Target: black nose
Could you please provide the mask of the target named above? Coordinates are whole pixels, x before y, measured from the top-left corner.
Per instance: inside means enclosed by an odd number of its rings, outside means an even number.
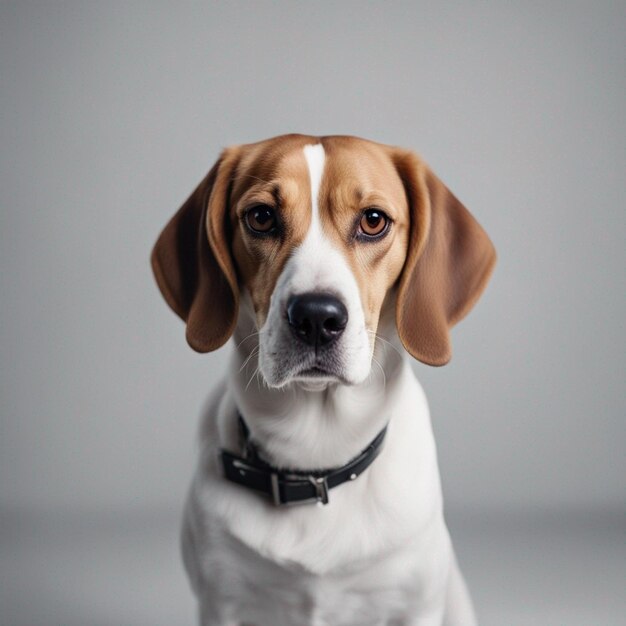
[[[287,306],[287,313],[288,321],[295,335],[308,344],[316,347],[330,343],[339,337],[346,327],[348,320],[348,311],[342,302],[332,295],[321,293],[305,293],[290,297]]]

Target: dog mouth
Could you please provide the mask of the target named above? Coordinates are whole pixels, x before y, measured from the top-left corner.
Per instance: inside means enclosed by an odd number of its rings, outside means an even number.
[[[315,366],[310,368],[301,370],[298,374],[300,376],[311,377],[315,378],[320,377],[329,377],[335,375],[321,367]]]
[[[305,367],[299,370],[291,376],[291,381],[306,385],[308,384],[319,385],[326,385],[334,383],[349,384],[349,381],[342,374],[324,366],[316,365],[309,367]]]

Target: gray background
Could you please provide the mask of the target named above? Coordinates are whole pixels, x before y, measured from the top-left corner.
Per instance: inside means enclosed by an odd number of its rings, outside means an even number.
[[[183,326],[161,299],[149,270],[149,252],[161,228],[207,171],[222,147],[288,132],[353,134],[418,150],[481,222],[496,244],[500,260],[489,288],[471,315],[454,330],[454,361],[442,370],[415,365],[431,404],[449,515],[485,624],[574,623],[567,607],[584,623],[623,623],[624,599],[617,582],[624,571],[625,454],[624,313],[626,11],[623,3],[364,3],[236,2],[218,4],[142,3],[5,3],[0,4],[0,190],[1,328],[0,505],[4,623],[192,623],[193,609],[176,555],[176,520],[193,467],[196,420],[208,390],[223,373],[228,349],[200,357],[185,345]]]

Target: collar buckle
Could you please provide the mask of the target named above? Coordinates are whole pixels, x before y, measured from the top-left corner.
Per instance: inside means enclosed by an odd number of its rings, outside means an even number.
[[[316,492],[316,499],[318,503],[325,505],[329,503],[328,487],[327,478],[326,476],[317,477],[313,476],[308,476],[307,478],[315,488]]]
[[[295,502],[284,502],[281,497],[280,492],[280,486],[278,474],[275,472],[270,472],[270,481],[272,500],[276,506],[282,506],[290,504],[303,504],[307,502],[316,502],[325,505],[329,503],[329,489],[326,476],[318,477],[311,475],[305,477],[312,484],[315,489],[315,495],[312,499]]]

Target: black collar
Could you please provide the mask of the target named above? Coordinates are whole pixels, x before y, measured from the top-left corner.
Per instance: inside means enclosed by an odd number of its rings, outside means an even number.
[[[256,447],[250,438],[249,429],[239,414],[239,426],[243,452],[243,458],[223,449],[220,453],[225,478],[235,483],[263,493],[271,497],[276,506],[311,502],[319,502],[327,505],[329,501],[328,494],[329,489],[348,481],[356,479],[374,460],[381,450],[387,427],[383,429],[365,449],[362,453],[346,464],[338,468],[322,471],[282,470],[271,466],[260,458]]]

